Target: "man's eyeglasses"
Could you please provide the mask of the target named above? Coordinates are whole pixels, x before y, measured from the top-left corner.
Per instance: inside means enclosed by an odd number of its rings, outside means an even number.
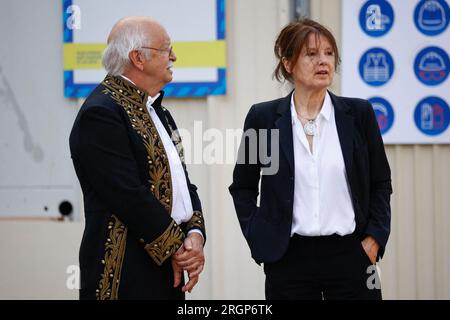
[[[171,47],[167,49],[163,49],[152,47],[148,47],[144,46],[140,48],[143,49],[149,49],[158,51],[162,53],[162,55],[169,57],[172,55],[173,51],[173,47],[171,45]]]

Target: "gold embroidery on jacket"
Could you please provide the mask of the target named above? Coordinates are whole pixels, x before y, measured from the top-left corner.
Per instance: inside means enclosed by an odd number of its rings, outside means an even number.
[[[155,261],[159,266],[169,257],[176,252],[183,242],[184,238],[184,234],[180,227],[173,221],[172,222],[163,234],[151,243],[144,246],[145,249],[148,253]]]
[[[96,296],[97,300],[117,300],[123,261],[125,253],[127,233],[127,229],[114,214],[112,216],[113,220],[108,223],[109,234],[105,244],[105,253],[104,260],[102,260],[102,264],[104,264],[104,269],[99,283],[99,287],[96,291]]]
[[[203,214],[199,211],[194,211],[193,215],[189,221],[187,223],[186,230],[189,230],[194,228],[198,228],[202,230],[204,230],[205,229],[204,222]]]
[[[140,136],[147,151],[147,158],[149,166],[149,181],[151,191],[164,207],[170,216],[172,208],[172,185],[170,168],[166,152],[162,143],[162,141],[146,107],[147,95],[148,94],[119,77],[108,75],[103,82],[106,89],[103,92],[110,95],[112,99],[124,108],[134,129]]]

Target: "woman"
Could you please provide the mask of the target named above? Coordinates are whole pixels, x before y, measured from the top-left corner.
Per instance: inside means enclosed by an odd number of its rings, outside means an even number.
[[[381,289],[374,265],[383,255],[390,231],[390,195],[392,191],[389,165],[385,153],[383,143],[372,107],[367,100],[339,97],[328,91],[340,61],[335,39],[329,30],[315,21],[304,19],[289,24],[279,34],[274,48],[278,63],[274,75],[280,81],[284,78],[296,87],[287,97],[257,104],[251,107],[244,124],[244,132],[257,132],[257,139],[242,140],[230,190],[242,230],[256,262],[263,263],[266,276],[266,299],[381,299]],[[255,149],[259,156],[261,148],[279,162],[271,165],[278,168],[275,174],[267,175],[267,161],[251,161]],[[256,205],[262,171],[260,206]],[[279,157],[273,157],[279,145]],[[253,140],[257,145],[252,147]]]

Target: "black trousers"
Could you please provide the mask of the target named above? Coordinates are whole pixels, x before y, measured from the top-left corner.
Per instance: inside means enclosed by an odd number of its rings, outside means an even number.
[[[370,261],[364,250],[358,237],[354,234],[342,236],[336,235],[329,236],[309,237],[296,235],[292,237],[286,254],[277,262],[263,265],[266,276],[265,290],[267,300],[292,299],[319,300],[326,299],[340,299],[382,300],[381,289],[376,267]]]

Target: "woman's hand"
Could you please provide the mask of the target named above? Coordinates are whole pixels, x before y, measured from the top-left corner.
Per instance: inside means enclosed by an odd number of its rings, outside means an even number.
[[[373,237],[369,235],[362,241],[362,245],[367,255],[372,263],[373,264],[377,263],[376,262],[379,246],[374,237]]]

